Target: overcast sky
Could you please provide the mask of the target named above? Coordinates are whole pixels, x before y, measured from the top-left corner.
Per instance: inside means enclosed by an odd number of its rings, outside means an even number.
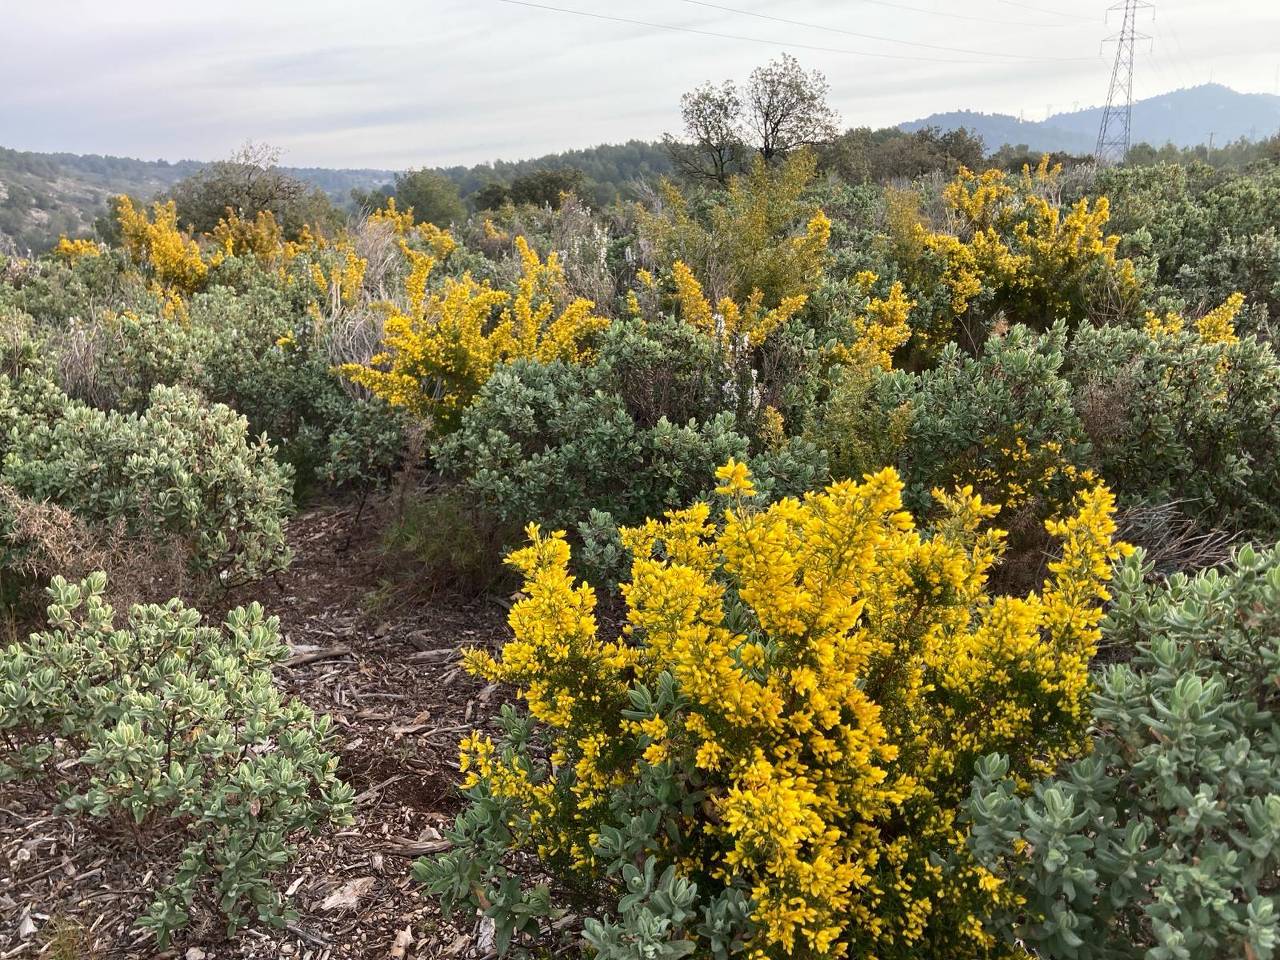
[[[246,139],[277,145],[289,165],[400,167],[522,158],[573,147],[657,136],[678,126],[678,95],[703,81],[742,77],[783,50],[825,73],[845,124],[883,126],[946,110],[968,108],[1036,118],[1105,100],[1113,48],[1099,44],[1120,22],[1103,23],[1107,3],[1084,0],[727,0],[713,4],[678,0],[546,0],[542,5],[642,22],[620,22],[495,0],[221,0],[217,3],[126,0],[0,0],[0,147],[171,159],[224,157]],[[1135,97],[1214,80],[1247,92],[1280,93],[1280,0],[1160,0],[1154,20],[1144,15],[1138,27],[1153,38],[1139,45]]]

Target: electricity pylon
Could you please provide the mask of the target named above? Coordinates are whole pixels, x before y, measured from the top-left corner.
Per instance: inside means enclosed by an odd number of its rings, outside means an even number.
[[[1094,158],[1100,165],[1121,162],[1127,157],[1131,142],[1131,127],[1133,92],[1133,76],[1136,42],[1151,38],[1135,30],[1138,10],[1155,8],[1153,4],[1144,0],[1125,0],[1110,7],[1109,11],[1124,11],[1120,32],[1108,38],[1103,43],[1115,42],[1117,47],[1106,107],[1103,114]]]

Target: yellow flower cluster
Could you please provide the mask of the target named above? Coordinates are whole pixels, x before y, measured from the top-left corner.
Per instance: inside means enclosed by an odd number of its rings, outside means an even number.
[[[681,315],[684,320],[715,339],[723,349],[735,355],[741,355],[758,346],[776,329],[800,311],[808,299],[804,294],[785,298],[773,309],[766,311],[763,306],[763,296],[757,288],[741,306],[728,298],[722,298],[714,309],[704,294],[702,286],[685,263],[676,261],[672,269],[672,278]]]
[[[155,202],[150,219],[145,210],[137,210],[129,197],[123,195],[116,198],[116,213],[124,246],[136,265],[150,267],[157,282],[165,287],[172,287],[185,294],[193,292],[203,284],[209,268],[202,258],[198,241],[178,227],[175,201]]]
[[[310,265],[310,275],[313,286],[322,299],[323,309],[330,316],[336,315],[343,307],[355,304],[360,296],[368,263],[366,259],[358,255],[349,240],[344,238],[327,247],[326,256],[312,261]]]
[[[853,338],[851,345],[839,344],[833,352],[834,359],[843,364],[860,367],[876,367],[886,370],[892,369],[893,354],[910,339],[912,332],[909,323],[910,314],[916,303],[907,296],[901,282],[894,281],[887,297],[869,299],[863,315],[854,317],[851,325]],[[868,271],[858,275],[856,279],[864,289],[869,289],[879,277]]]
[[[1036,500],[1051,509],[1062,507],[1084,488],[1095,485],[1098,479],[1095,473],[1074,463],[1060,441],[1046,441],[1033,446],[1027,443],[1025,423],[1013,423],[1011,436],[986,436],[982,442],[987,453],[986,464],[961,473],[957,481],[973,485],[999,504],[999,515],[1007,518]]]
[[[1203,344],[1230,347],[1240,342],[1235,326],[1236,319],[1245,302],[1243,293],[1235,292],[1222,304],[1195,320],[1195,330]],[[1186,320],[1177,312],[1168,312],[1162,318],[1149,310],[1145,319],[1145,332],[1153,339],[1176,335],[1185,330]],[[1216,359],[1215,368],[1219,375],[1225,374],[1231,364],[1225,351]],[[1225,394],[1220,394],[1219,399],[1225,398]]]
[[[102,251],[97,243],[86,238],[69,239],[64,233],[60,238],[53,252],[55,256],[72,263],[82,258],[99,256]]]
[[[448,255],[455,245],[448,233],[429,226],[421,234],[431,253],[401,245],[411,264],[405,291],[406,309],[392,309],[384,325],[383,349],[368,365],[346,364],[339,371],[392,405],[405,407],[437,428],[447,428],[499,365],[517,358],[581,361],[590,356],[584,342],[609,322],[595,315],[592,301],[567,296],[563,266],[554,252],[543,261],[521,236],[515,240],[522,271],[513,292],[498,290],[469,276],[445,279],[439,290],[428,290],[428,281],[438,259]]]
[[[736,503],[716,525],[704,503],[621,533],[634,562],[624,592],[628,618],[621,637],[602,639],[590,588],[572,580],[565,537],[530,528],[531,545],[509,559],[526,576],[523,595],[510,614],[514,637],[498,659],[477,650],[465,656],[467,670],[518,688],[552,752],[551,764],[571,778],[530,777],[524,786],[497,785],[537,828],[527,840],[545,856],[565,856],[588,875],[601,869],[589,848],[642,768],[669,772],[673,790],[697,791],[704,800],[684,804],[680,828],[650,837],[655,852],[686,869],[750,893],[756,932],[748,950],[753,957],[981,956],[999,949],[981,921],[995,903],[1010,904],[1000,882],[968,860],[956,814],[977,757],[999,749],[1027,776],[1077,746],[1086,722],[1087,664],[1095,646],[1111,561],[1118,555],[1110,492],[1100,486],[1081,495],[1075,513],[1047,525],[1063,546],[1040,595],[992,598],[985,582],[1002,549],[1002,533],[982,528],[994,511],[970,490],[938,495],[947,516],[927,535],[902,508],[902,484],[892,469],[756,510],[750,474],[732,460],[717,471],[721,492]],[[669,708],[638,710],[637,690],[658,690],[666,682],[679,692]],[[466,769],[475,770],[494,748],[469,740]]]
[[[387,198],[386,206],[371,213],[368,219],[371,224],[386,226],[398,237],[405,237],[411,232],[414,226],[414,218],[412,208],[402,211],[397,208],[395,196]]]
[[[1196,331],[1205,343],[1230,345],[1240,341],[1235,328],[1235,321],[1246,299],[1242,293],[1235,292],[1224,303],[1195,320]],[[1161,317],[1153,312],[1147,312],[1145,327],[1150,336],[1174,335],[1183,331],[1186,325],[1184,318],[1176,312],[1170,312]]]
[[[1025,167],[1020,182],[1012,181],[1003,171],[992,169],[978,174],[963,168],[941,192],[948,218],[944,230],[930,230],[915,216],[905,217],[901,202],[895,208],[898,249],[907,252],[906,272],[910,275],[925,269],[919,254],[928,251],[943,264],[938,280],[949,294],[947,315],[932,317],[925,340],[938,343],[957,337],[957,326],[973,326],[968,315],[981,296],[993,312],[1002,311],[1009,319],[1042,327],[1061,317],[1079,321],[1090,306],[1089,297],[1105,293],[1109,309],[1127,310],[1135,300],[1139,284],[1132,262],[1117,256],[1118,237],[1105,232],[1110,216],[1108,200],[1102,196],[1093,205],[1082,199],[1065,211],[1057,201],[1059,166],[1051,167],[1046,156],[1035,170]],[[913,277],[919,285],[928,285],[926,276]]]
[[[216,248],[211,262],[215,265],[227,257],[238,256],[252,256],[264,267],[280,266],[286,264],[300,252],[315,245],[316,241],[307,230],[298,242],[286,243],[282,229],[270,211],[260,210],[252,220],[245,219],[235,210],[228,208],[226,214],[207,236]]]

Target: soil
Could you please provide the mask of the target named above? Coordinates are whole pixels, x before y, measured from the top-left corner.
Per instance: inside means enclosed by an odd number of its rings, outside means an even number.
[[[281,632],[296,654],[278,676],[283,687],[319,712],[330,713],[341,732],[340,774],[357,792],[353,826],[299,839],[298,855],[278,882],[297,917],[284,930],[257,924],[228,939],[216,916],[197,916],[175,945],[164,951],[133,929],[133,920],[146,910],[153,881],[164,869],[166,851],[148,848],[126,832],[102,832],[91,820],[53,814],[51,799],[30,786],[5,785],[0,796],[0,959],[46,957],[58,960],[128,957],[167,957],[202,960],[227,957],[408,960],[485,955],[474,918],[463,918],[464,927],[445,921],[410,873],[415,857],[447,848],[441,834],[458,808],[456,743],[467,730],[486,727],[502,702],[502,691],[470,678],[457,667],[457,649],[477,645],[499,648],[507,635],[505,606],[499,600],[438,597],[388,605],[370,602],[382,591],[382,565],[370,532],[376,525],[357,521],[354,507],[323,507],[296,517],[289,533],[296,559],[287,572],[227,597],[227,607],[256,600],[281,620]]]

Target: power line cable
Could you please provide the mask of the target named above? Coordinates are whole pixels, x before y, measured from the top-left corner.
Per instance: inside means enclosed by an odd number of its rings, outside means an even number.
[[[698,6],[775,22],[836,33],[858,38],[955,53],[1004,58],[1022,61],[1066,62],[1089,61],[1096,59],[1092,57],[1028,57],[1024,55],[994,51],[969,49],[901,39],[847,30],[837,27],[770,15],[700,0],[684,0],[684,2]]]
[[[1053,28],[1061,25],[1054,23],[1023,21],[1014,21],[934,9],[886,0],[857,0],[860,2],[900,10],[923,14],[937,18],[943,18],[1001,26],[1015,26],[1039,28]]]
[[[757,43],[777,48],[789,48],[881,59],[922,62],[977,65],[1001,63],[1005,61],[942,58],[880,53],[755,37],[720,32],[580,10],[523,0],[496,0],[500,3],[561,13],[594,19],[717,38]]]
[[[1095,22],[1094,18],[1085,17],[1080,15],[1059,10],[1018,2],[1014,0],[998,0],[996,1],[1006,5],[1050,15],[1058,16],[1070,19],[1092,23]]]

